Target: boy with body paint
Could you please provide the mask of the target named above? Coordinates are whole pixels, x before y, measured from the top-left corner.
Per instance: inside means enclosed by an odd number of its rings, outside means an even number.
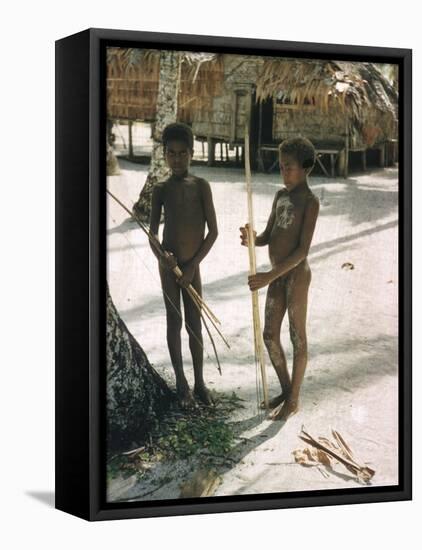
[[[202,297],[201,279],[199,265],[213,245],[218,235],[217,224],[210,185],[205,179],[197,177],[189,173],[190,162],[193,155],[193,135],[189,126],[179,123],[169,124],[164,130],[162,137],[165,159],[171,171],[170,178],[155,185],[153,189],[150,222],[150,230],[157,238],[162,209],[164,209],[164,225],[162,247],[167,253],[164,257],[151,245],[153,251],[159,261],[159,269],[167,317],[167,340],[171,361],[175,372],[177,396],[182,407],[195,407],[195,397],[208,406],[212,404],[212,399],[203,379],[203,345],[200,314],[186,290],[190,283]],[[195,383],[193,396],[184,374],[181,347],[181,337],[182,319],[180,310],[181,294],[183,299],[186,329],[189,335],[189,345],[192,357]],[[184,276],[177,280],[172,270],[178,264]],[[205,237],[205,225],[207,225],[207,233]]]
[[[283,141],[279,148],[280,170],[285,186],[276,193],[265,231],[259,235],[254,234],[256,247],[268,245],[272,269],[267,272],[259,272],[249,277],[248,282],[251,291],[268,286],[265,308],[265,324],[263,334],[264,341],[281,386],[281,394],[270,401],[270,408],[278,407],[271,418],[285,420],[298,410],[299,394],[307,362],[307,346],[306,323],[308,291],[311,280],[311,271],[307,259],[319,210],[319,201],[309,188],[307,179],[314,165],[316,158],[315,150],[311,142],[304,138],[299,137]],[[280,339],[281,326],[286,310],[288,311],[290,335],[293,347],[293,359],[292,378],[290,379],[285,356]],[[248,246],[247,225],[241,228],[241,245]]]

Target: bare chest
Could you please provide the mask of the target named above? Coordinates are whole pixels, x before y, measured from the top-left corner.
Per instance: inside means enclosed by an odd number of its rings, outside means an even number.
[[[182,214],[186,216],[192,215],[196,211],[201,208],[201,195],[198,186],[194,183],[185,183],[181,185],[170,186],[166,191],[164,199],[164,208],[168,211],[177,211],[178,215]]]

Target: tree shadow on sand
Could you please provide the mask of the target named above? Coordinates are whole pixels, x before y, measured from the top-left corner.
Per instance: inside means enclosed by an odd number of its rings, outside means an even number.
[[[326,393],[330,394],[335,393],[339,390],[350,393],[358,389],[363,389],[369,385],[374,383],[380,378],[387,376],[398,376],[398,348],[397,337],[381,335],[375,337],[365,339],[351,338],[333,341],[327,340],[323,342],[310,342],[308,364],[303,384],[303,388],[310,393],[322,387],[326,388]],[[227,356],[227,362],[236,367],[250,365],[250,355],[239,355],[235,357]],[[291,370],[292,355],[291,344],[287,347],[283,345],[290,372]],[[327,366],[314,367],[313,363],[318,361],[322,363],[326,355],[329,361]],[[248,398],[252,398],[255,387],[251,385]],[[272,369],[268,355],[266,354],[267,368]],[[341,353],[341,358],[336,361],[333,357]],[[246,398],[243,392],[241,397]],[[222,362],[225,356],[221,356]]]
[[[348,180],[342,190],[331,190],[325,187],[317,193],[320,199],[320,213],[323,217],[330,216],[345,216],[353,227],[368,222],[375,223],[393,214],[398,215],[398,190],[387,190],[382,188],[378,189],[361,184],[355,180]]]

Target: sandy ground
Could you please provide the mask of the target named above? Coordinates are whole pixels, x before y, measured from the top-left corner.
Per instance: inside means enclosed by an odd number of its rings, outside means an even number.
[[[297,436],[303,424],[313,436],[328,436],[330,426],[340,431],[359,459],[377,470],[371,485],[389,485],[398,483],[398,243],[398,177],[396,168],[377,169],[365,174],[352,174],[347,180],[310,177],[310,186],[322,203],[309,259],[312,271],[308,313],[308,335],[309,359],[301,394],[301,411],[284,423],[266,420],[257,409],[255,368],[252,329],[251,297],[247,286],[248,262],[247,249],[240,247],[238,229],[247,219],[247,204],[243,172],[239,169],[194,167],[191,172],[210,180],[219,224],[219,238],[201,265],[204,299],[222,322],[223,332],[230,342],[231,351],[217,343],[223,374],[218,374],[210,343],[205,339],[205,377],[210,387],[218,391],[235,392],[246,401],[234,419],[243,421],[246,442],[242,441],[236,450],[240,461],[232,468],[224,472],[215,496],[355,487],[361,485],[345,470],[331,471],[327,479],[315,468],[304,467],[293,462],[292,450],[306,446]],[[166,344],[165,315],[156,261],[142,232],[128,220],[125,212],[109,198],[108,203],[108,279],[112,297],[122,317],[158,371],[173,385],[174,378]],[[130,206],[136,200],[147,175],[147,167],[120,161],[121,175],[108,178],[108,187]],[[280,184],[279,174],[253,174],[255,224],[258,232],[264,228],[274,195]],[[287,315],[282,326],[282,340],[290,369],[293,362]],[[185,333],[183,347],[187,378],[193,382],[191,361]],[[270,397],[279,393],[276,378],[267,356]],[[177,484],[155,493],[153,498],[174,498],[178,497]],[[136,492],[130,482],[116,491],[116,498],[128,498]],[[266,249],[258,248],[257,263],[263,270],[269,267]],[[263,315],[265,290],[260,290],[260,307]],[[353,270],[341,268],[346,261],[353,264]]]

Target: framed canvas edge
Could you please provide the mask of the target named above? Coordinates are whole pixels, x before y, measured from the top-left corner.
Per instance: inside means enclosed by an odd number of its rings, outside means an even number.
[[[104,29],[89,29],[89,63],[89,162],[87,168],[89,175],[89,282],[89,379],[89,514],[82,517],[94,521],[101,520],[270,509],[408,500],[412,499],[411,414],[411,179],[412,137],[411,133],[412,99],[412,50],[405,49],[279,41],[243,38],[212,37],[137,31],[120,31]],[[399,196],[399,232],[401,320],[400,329],[400,425],[400,485],[395,487],[373,487],[370,492],[359,490],[335,491],[334,496],[325,491],[317,495],[315,490],[300,496],[291,493],[264,495],[249,495],[241,500],[230,497],[199,499],[189,503],[183,500],[144,505],[128,503],[119,507],[104,503],[104,480],[101,469],[104,434],[100,421],[101,395],[100,373],[104,351],[100,332],[104,329],[105,287],[98,282],[105,279],[104,219],[105,211],[105,192],[101,198],[101,185],[105,182],[104,155],[100,145],[104,136],[103,103],[100,95],[102,78],[100,58],[102,47],[114,41],[133,42],[138,47],[155,42],[157,49],[166,44],[172,46],[212,47],[281,51],[287,50],[293,54],[308,53],[316,57],[325,49],[328,57],[358,56],[388,58],[399,64],[401,73],[399,102],[400,148],[399,180],[402,184]]]
[[[89,344],[89,229],[90,207],[87,192],[89,185],[89,81],[90,69],[87,54],[91,33],[85,31],[70,39],[65,39],[55,42],[55,508],[85,519],[89,519],[89,436],[90,416],[89,411],[90,371],[88,350]],[[76,224],[72,215],[73,211],[78,212]]]
[[[386,57],[399,61],[407,56],[411,56],[412,49],[378,46],[372,46],[353,44],[340,44],[296,41],[254,38],[250,37],[233,37],[160,32],[91,28],[89,30],[94,40],[110,41],[154,44],[158,48],[164,44],[181,47],[185,45],[191,49],[202,48],[217,48],[223,51],[234,48],[239,48],[243,50],[251,49],[262,52],[278,52],[282,51],[288,54],[311,54],[314,58],[321,54],[331,58],[337,55],[344,56],[381,58]]]

